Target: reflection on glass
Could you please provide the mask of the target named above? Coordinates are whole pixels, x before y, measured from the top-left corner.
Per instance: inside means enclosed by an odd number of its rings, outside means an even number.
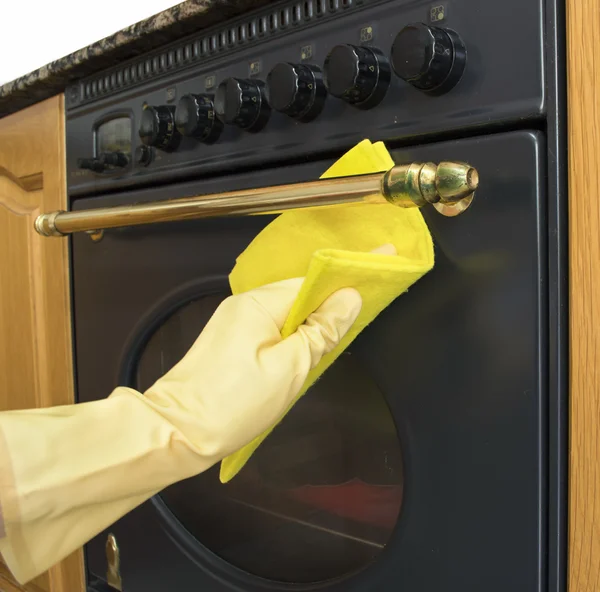
[[[256,452],[238,476],[225,486],[218,481],[218,466],[200,475],[174,485],[163,491],[161,496],[175,516],[198,541],[231,564],[248,572],[271,580],[302,583],[323,581],[358,571],[378,555],[388,540],[397,520],[401,504],[403,479],[400,447],[392,417],[382,395],[355,355],[349,352],[343,355],[296,405]],[[152,336],[139,361],[137,377],[139,390],[145,390],[185,354],[222,299],[218,296],[205,296],[180,309]]]
[[[131,129],[132,125],[130,117],[119,117],[107,121],[99,125],[96,129],[96,155],[113,152],[121,152],[127,154],[131,154]]]

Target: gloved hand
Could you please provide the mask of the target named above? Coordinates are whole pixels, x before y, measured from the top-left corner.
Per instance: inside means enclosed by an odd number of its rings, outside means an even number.
[[[222,303],[186,356],[145,393],[145,397],[187,436],[202,456],[221,458],[245,445],[274,423],[282,416],[301,388],[309,371],[336,346],[354,322],[361,308],[361,298],[356,290],[349,288],[338,291],[322,304],[293,335],[283,340],[280,332],[299,291],[303,280],[299,278],[279,282],[229,298]]]
[[[0,551],[17,580],[25,583],[58,562],[129,511],[171,483],[198,474],[247,443],[278,421],[299,391],[310,369],[341,340],[360,312],[361,300],[357,291],[346,287],[333,295],[293,334],[282,341],[280,331],[301,286],[302,279],[290,279],[225,299],[185,357],[143,395],[130,388],[118,387],[106,400],[54,408],[0,413],[0,504],[1,510]]]

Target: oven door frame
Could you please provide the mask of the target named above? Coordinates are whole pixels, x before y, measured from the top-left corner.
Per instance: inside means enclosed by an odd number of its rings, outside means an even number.
[[[489,487],[489,467],[479,466],[487,480],[485,490],[491,499],[472,498],[472,515],[464,515],[470,529],[449,530],[456,517],[427,502],[409,481],[396,532],[378,560],[350,578],[315,584],[282,584],[261,579],[234,568],[173,526],[174,522],[165,519],[166,509],[158,499],[144,504],[110,528],[128,537],[147,537],[149,545],[162,544],[155,557],[172,566],[174,573],[190,561],[216,592],[242,590],[246,592],[326,590],[330,592],[387,591],[393,584],[428,590],[460,585],[466,591],[485,585],[488,590],[505,589],[520,569],[527,570],[518,580],[526,590],[543,590],[549,542],[547,538],[548,468],[548,330],[547,239],[544,137],[540,132],[520,131],[395,150],[391,152],[397,163],[412,160],[467,160],[481,172],[481,187],[471,210],[456,219],[444,219],[432,211],[423,212],[435,237],[442,236],[445,240],[436,242],[437,266],[463,267],[466,273],[485,274],[487,268],[512,263],[493,258],[481,261],[472,256],[480,240],[484,251],[491,255],[501,236],[511,256],[518,256],[517,242],[531,267],[522,281],[527,282],[535,336],[535,361],[533,390],[519,393],[537,415],[536,434],[525,435],[524,428],[536,424],[531,417],[521,426],[515,417],[509,448],[519,440],[535,447],[535,493],[529,475],[516,471],[512,476],[528,483],[531,508],[536,517],[536,532],[527,535],[531,541],[530,556],[523,558],[513,574],[498,572],[490,576],[490,565],[501,570],[512,563],[499,557],[473,563],[473,555],[465,555],[461,565],[461,549],[473,551],[487,543],[511,556],[522,540],[511,541],[508,533],[503,531],[504,547],[483,534],[488,531],[475,525],[474,513],[481,512],[483,521],[502,512],[502,504],[512,500],[518,507],[519,497],[503,481],[495,494]],[[81,378],[89,370],[93,340],[87,346],[85,308],[79,306],[81,294],[93,299],[94,286],[85,286],[86,277],[95,281],[93,271],[84,261],[93,248],[101,256],[112,251],[109,242],[115,240],[123,249],[137,240],[151,240],[154,232],[173,236],[164,243],[173,245],[188,222],[115,231],[95,245],[85,236],[72,237],[75,321],[79,401],[107,396],[107,388],[87,395]],[[186,196],[208,191],[216,184],[225,184],[227,190],[273,184],[283,177],[287,183],[317,178],[333,161],[324,160],[271,170],[266,168],[235,175],[88,199],[76,200],[74,209]],[[419,401],[410,400],[399,407],[390,402],[405,455],[406,473],[426,466],[428,454],[419,455],[415,441],[415,427],[408,418],[418,415]],[[139,574],[140,562],[127,563],[127,551],[122,552],[124,587],[132,592],[153,591],[151,574]],[[436,304],[436,269],[400,299],[415,303],[416,296],[429,297],[429,304]],[[441,375],[465,371],[473,361],[462,359],[459,352],[452,363],[433,357],[429,366]],[[398,552],[411,546],[411,539],[422,551],[407,565],[398,560]],[[436,317],[445,330],[459,330],[456,319],[438,312]],[[88,560],[104,545],[106,530],[87,546]],[[127,377],[122,364],[110,364],[114,386]],[[134,332],[123,342],[116,357],[121,361],[132,347]],[[473,457],[484,463],[482,433],[472,449]],[[368,328],[371,337],[380,338],[387,310],[381,323]],[[172,579],[180,591],[203,586],[180,580]],[[96,558],[89,562],[91,572],[102,577],[100,563]],[[519,213],[527,212],[528,233],[519,227]],[[487,455],[501,459],[501,455],[496,438]],[[467,510],[458,496],[454,505],[458,512]],[[468,532],[482,534],[482,540],[476,543]],[[433,423],[450,426],[448,416]],[[484,222],[490,229],[489,233],[479,232]],[[435,487],[439,475],[434,475],[430,486]],[[505,467],[499,469],[505,477],[510,474]],[[244,224],[239,218],[226,224]],[[461,410],[467,420],[470,410]],[[512,450],[513,457],[518,458],[518,450]],[[152,264],[151,253],[145,268]],[[435,430],[427,436],[436,439]],[[510,401],[518,401],[514,392]],[[421,484],[429,477],[421,475]]]

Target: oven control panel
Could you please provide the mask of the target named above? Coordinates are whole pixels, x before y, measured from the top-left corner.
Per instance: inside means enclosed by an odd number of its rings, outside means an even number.
[[[431,3],[400,0],[310,0],[306,2],[279,3],[240,20],[115,67],[67,89],[67,161],[69,194],[73,195],[199,175],[313,157],[347,149],[362,139],[408,142],[432,135],[450,136],[482,128],[501,128],[545,117],[541,0],[509,0],[515,11],[507,10],[506,3],[482,3],[476,0]]]

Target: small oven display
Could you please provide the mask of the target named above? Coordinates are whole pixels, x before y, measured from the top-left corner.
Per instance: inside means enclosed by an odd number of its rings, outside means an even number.
[[[97,126],[95,135],[96,141],[96,156],[105,153],[109,153],[120,152],[129,155],[131,154],[131,140],[132,126],[130,117],[119,117],[105,122]]]

